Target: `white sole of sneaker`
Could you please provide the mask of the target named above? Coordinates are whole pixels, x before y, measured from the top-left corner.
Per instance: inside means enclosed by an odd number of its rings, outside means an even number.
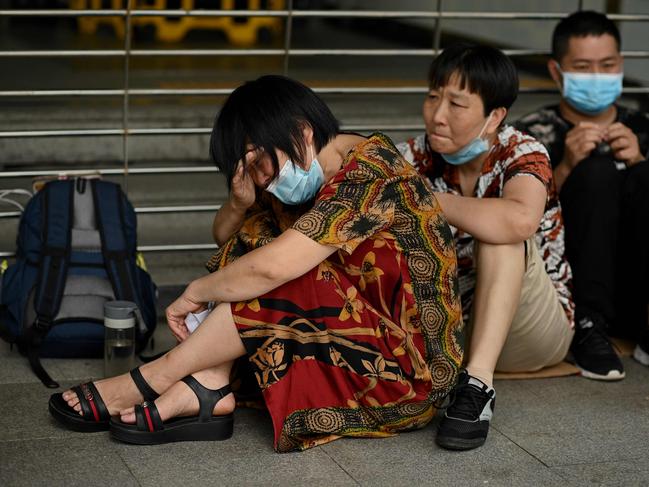
[[[640,363],[645,366],[649,366],[649,354],[648,354],[638,345],[637,344],[634,350],[633,357],[633,358]]]
[[[607,381],[617,381],[621,380],[625,378],[625,372],[621,372],[616,370],[609,371],[607,375],[596,374],[592,372],[582,369],[581,367],[577,366],[580,370],[583,377],[594,380]]]

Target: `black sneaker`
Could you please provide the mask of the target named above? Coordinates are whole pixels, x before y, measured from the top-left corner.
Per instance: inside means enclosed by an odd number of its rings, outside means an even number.
[[[624,368],[605,331],[605,324],[595,317],[583,316],[576,322],[575,333],[571,346],[571,351],[576,365],[581,371],[581,375],[589,379],[609,381],[622,380],[625,376]]]
[[[459,376],[458,382],[451,394],[452,395],[450,403],[439,426],[436,441],[438,445],[444,448],[454,450],[467,450],[479,447],[485,443],[488,433],[490,420],[492,417],[495,405],[495,390],[478,379],[471,376],[463,369]]]

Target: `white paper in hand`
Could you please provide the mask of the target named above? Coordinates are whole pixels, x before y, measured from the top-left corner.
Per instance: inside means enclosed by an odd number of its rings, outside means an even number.
[[[205,319],[208,315],[212,309],[206,309],[198,313],[188,313],[188,314],[185,320],[185,324],[187,327],[189,332],[193,333],[196,329]]]

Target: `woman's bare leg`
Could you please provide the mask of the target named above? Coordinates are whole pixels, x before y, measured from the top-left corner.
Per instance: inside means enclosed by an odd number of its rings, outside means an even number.
[[[203,371],[208,378],[209,370],[216,367],[221,376],[224,368],[229,368],[235,359],[246,353],[233,320],[229,303],[222,303],[216,307],[194,333],[164,356],[152,362],[142,365],[140,370],[145,379],[155,391],[161,394],[187,375]],[[98,381],[95,384],[111,415],[114,415],[144,400],[129,375],[124,374],[116,377]],[[75,392],[68,390],[62,395],[68,404],[80,413],[81,409]]]
[[[183,382],[179,381],[173,385],[154,402],[163,422],[172,417],[185,416],[196,416],[199,411],[199,402],[195,393]],[[209,389],[218,389],[230,383],[230,374],[233,362],[228,362],[218,366],[191,374],[200,384]],[[235,408],[235,400],[234,395],[230,393],[216,404],[213,411],[213,415],[224,415],[233,412]],[[135,423],[134,407],[130,407],[120,412],[121,421],[125,423]]]
[[[492,384],[495,367],[506,340],[514,315],[519,304],[523,278],[525,271],[525,260],[524,243],[505,245],[497,245],[478,243],[476,255],[477,280],[472,313],[473,318],[468,361],[466,368],[470,375],[478,378],[488,385]]]

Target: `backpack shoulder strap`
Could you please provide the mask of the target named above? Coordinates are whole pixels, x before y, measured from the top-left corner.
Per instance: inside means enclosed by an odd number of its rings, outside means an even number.
[[[27,329],[26,338],[29,362],[34,372],[47,387],[58,387],[57,383],[51,379],[40,363],[39,354],[40,348],[43,341],[53,324],[54,317],[58,314],[66,282],[70,256],[70,244],[74,205],[73,204],[74,190],[72,181],[54,181],[45,186],[42,200],[43,208],[43,220],[42,224],[43,234],[39,272],[34,295],[35,322]]]
[[[128,248],[123,219],[123,205],[121,189],[117,184],[98,180],[91,180],[92,185],[97,227],[100,233],[103,256],[107,273],[111,282],[116,299],[138,302],[135,290],[135,281],[134,256],[133,249]]]

